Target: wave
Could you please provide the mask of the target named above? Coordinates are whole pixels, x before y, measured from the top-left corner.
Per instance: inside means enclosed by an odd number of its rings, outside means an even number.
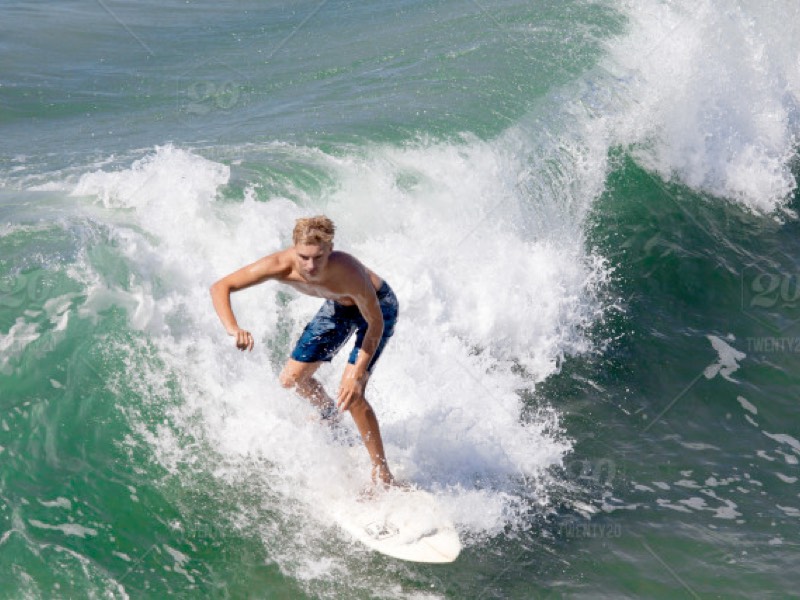
[[[628,34],[607,43],[608,55],[601,63],[597,84],[613,86],[613,101],[599,101],[615,144],[631,149],[640,164],[665,179],[674,179],[695,190],[737,202],[753,212],[770,213],[785,208],[798,183],[792,171],[800,138],[800,71],[796,68],[800,49],[800,7],[794,2],[761,3],[746,1],[723,3],[706,0],[698,2],[624,2],[619,5],[629,18]]]
[[[131,326],[144,331],[158,349],[159,367],[146,368],[131,356],[129,380],[149,379],[148,385],[138,387],[144,407],[166,402],[157,392],[167,379],[180,381],[183,401],[167,409],[171,427],[136,424],[165,467],[178,474],[180,465],[195,464],[197,447],[180,443],[187,435],[206,444],[223,466],[212,469],[222,482],[240,481],[244,472],[273,494],[295,500],[282,518],[296,522],[299,509],[308,525],[277,550],[275,558],[289,570],[301,569],[300,556],[308,553],[320,531],[312,508],[332,493],[353,493],[369,481],[367,452],[332,441],[326,432],[310,424],[311,408],[279,386],[276,376],[293,342],[320,302],[269,283],[233,296],[237,318],[257,335],[257,349],[246,357],[235,351],[216,319],[206,289],[217,278],[288,244],[295,217],[324,211],[338,223],[337,246],[353,253],[392,284],[401,302],[401,321],[370,384],[369,394],[379,416],[391,464],[397,476],[438,492],[448,511],[471,540],[496,534],[508,526],[529,527],[524,515],[530,503],[547,502],[547,490],[535,483],[544,470],[559,463],[571,447],[561,428],[557,410],[544,403],[522,420],[523,392],[557,370],[564,356],[593,348],[585,330],[602,310],[597,294],[606,273],[604,262],[585,254],[579,215],[540,211],[531,219],[531,191],[519,182],[520,156],[508,150],[507,139],[489,143],[465,136],[461,141],[342,149],[335,153],[278,144],[242,150],[237,161],[245,171],[253,155],[278,170],[292,161],[324,175],[310,180],[330,182],[308,195],[296,178],[288,178],[281,195],[270,171],[249,179],[239,196],[227,166],[174,146],[160,147],[126,169],[85,173],[74,186],[72,195],[86,197],[109,213],[111,237],[131,272],[124,290],[111,290],[117,304],[130,306]],[[320,369],[319,378],[329,390],[336,388],[345,356]],[[109,290],[93,289],[85,304],[102,308]],[[134,345],[122,352],[145,352]]]
[[[351,252],[391,283],[402,303],[399,326],[371,382],[369,393],[381,422],[389,458],[396,475],[436,492],[471,544],[514,528],[530,528],[529,507],[547,505],[549,489],[539,478],[572,450],[555,405],[531,400],[536,384],[558,372],[566,357],[594,352],[602,343],[588,333],[610,309],[603,292],[612,268],[588,247],[585,233],[594,202],[606,191],[610,152],[621,147],[652,173],[765,214],[783,209],[797,184],[790,168],[796,154],[798,127],[797,23],[795,6],[741,2],[723,10],[707,2],[619,3],[629,20],[626,33],[607,42],[605,58],[585,76],[536,103],[527,117],[491,141],[467,134],[451,140],[418,140],[402,145],[339,146],[331,150],[280,143],[251,144],[206,152],[165,144],[126,165],[95,166],[39,189],[65,189],[103,225],[103,238],[90,243],[108,244],[122,261],[101,263],[87,254],[83,266],[98,276],[85,278],[80,316],[98,315],[111,304],[127,308],[129,328],[146,333],[147,342],[130,341],[114,350],[128,356],[128,373],[117,389],[132,391],[140,406],[128,413],[132,425],[166,469],[180,479],[197,469],[212,474],[220,486],[246,486],[264,505],[233,501],[242,512],[227,519],[260,535],[273,560],[297,579],[334,581],[353,566],[346,558],[332,559],[322,544],[328,527],[314,509],[330,495],[351,493],[368,482],[369,464],[364,448],[343,443],[312,423],[312,409],[278,385],[277,375],[293,343],[320,302],[268,283],[233,296],[237,317],[258,339],[254,353],[238,354],[213,314],[207,285],[228,272],[288,245],[294,218],[323,211],[338,223],[337,246]],[[322,384],[334,390],[343,367],[344,355],[319,371]],[[25,321],[20,322],[11,343],[25,336]]]

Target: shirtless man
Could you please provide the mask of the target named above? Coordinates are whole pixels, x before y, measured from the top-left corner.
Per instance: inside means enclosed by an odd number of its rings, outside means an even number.
[[[293,389],[319,409],[324,419],[336,414],[336,405],[313,375],[324,360],[329,362],[355,331],[356,341],[343,375],[337,397],[338,410],[350,412],[370,455],[373,481],[389,485],[395,483],[387,464],[377,418],[364,393],[371,371],[393,332],[398,313],[398,301],[386,282],[348,253],[333,250],[334,223],[325,216],[297,219],[293,234],[294,246],[267,256],[226,276],[213,284],[210,289],[214,307],[228,334],[236,338],[236,347],[241,350],[253,350],[254,340],[250,332],[239,327],[231,307],[229,294],[269,280],[282,282],[305,294],[327,299],[323,305],[304,330],[279,378],[284,388]]]

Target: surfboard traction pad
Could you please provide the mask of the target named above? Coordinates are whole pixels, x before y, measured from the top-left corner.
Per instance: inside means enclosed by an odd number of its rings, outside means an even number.
[[[387,521],[383,523],[376,521],[368,524],[364,527],[365,533],[377,541],[381,541],[397,535],[399,534],[400,529]]]

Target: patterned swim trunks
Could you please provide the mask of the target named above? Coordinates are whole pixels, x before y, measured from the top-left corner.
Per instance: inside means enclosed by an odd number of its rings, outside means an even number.
[[[304,329],[291,355],[292,360],[308,363],[322,361],[330,362],[355,331],[356,335],[355,345],[348,359],[349,364],[355,364],[360,349],[369,326],[356,305],[346,306],[327,299],[322,307]],[[389,338],[393,335],[395,325],[399,312],[399,306],[396,296],[388,284],[384,281],[377,294],[384,322],[383,335],[368,367],[370,372],[380,356]]]

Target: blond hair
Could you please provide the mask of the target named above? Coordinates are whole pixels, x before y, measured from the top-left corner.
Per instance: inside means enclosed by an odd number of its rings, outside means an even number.
[[[299,244],[322,245],[332,245],[335,231],[335,225],[329,218],[323,215],[297,219],[293,232],[293,242],[295,245]]]

